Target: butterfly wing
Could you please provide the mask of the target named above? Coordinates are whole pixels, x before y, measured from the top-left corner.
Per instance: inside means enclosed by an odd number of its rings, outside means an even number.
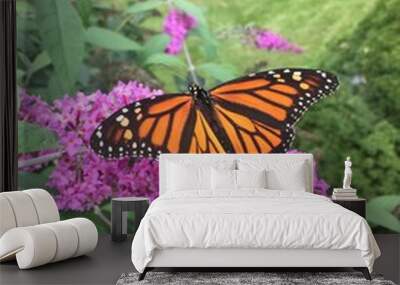
[[[219,126],[224,132],[230,143],[232,152],[239,153],[257,153],[280,152],[286,151],[294,137],[294,125],[308,108],[322,98],[332,93],[338,87],[338,79],[332,74],[319,70],[297,69],[277,69],[249,75],[223,84],[214,88],[209,92],[214,104],[214,115],[217,119]]]
[[[294,136],[293,126],[307,109],[321,98],[333,92],[338,87],[338,82],[335,76],[324,71],[300,69],[279,69],[250,75],[225,83],[210,90],[211,105],[207,105],[187,94],[168,94],[139,101],[123,108],[115,113],[103,122],[93,133],[90,144],[97,153],[106,158],[119,158],[127,156],[151,156],[156,157],[160,152],[181,153],[222,153],[226,152],[243,153],[262,153],[286,151]]]
[[[145,99],[126,106],[113,114],[97,127],[92,136],[90,142],[91,148],[98,154],[106,158],[114,159],[113,158],[150,156],[155,157],[162,152],[177,153],[194,152],[192,153],[215,152],[225,152],[216,135],[211,128],[200,108],[195,104],[192,96],[187,94],[167,94],[161,96]]]

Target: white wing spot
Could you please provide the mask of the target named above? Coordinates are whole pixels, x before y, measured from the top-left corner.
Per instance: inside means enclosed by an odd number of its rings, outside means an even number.
[[[129,124],[129,119],[125,117],[124,116],[123,120],[120,121],[120,125],[124,127],[127,127]]]

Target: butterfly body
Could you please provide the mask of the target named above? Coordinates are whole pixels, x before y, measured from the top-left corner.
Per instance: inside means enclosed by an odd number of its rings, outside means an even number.
[[[205,105],[210,106],[211,106],[212,102],[212,100],[208,92],[196,84],[192,84],[188,86],[188,90],[191,95],[192,95],[195,102],[200,102]]]
[[[94,132],[91,139],[91,147],[100,155],[106,158],[136,157],[147,156],[156,157],[160,152],[181,153],[265,153],[286,151],[294,137],[294,125],[305,111],[313,104],[336,89],[338,83],[335,75],[319,70],[295,69],[278,69],[249,75],[220,85],[207,91],[194,84],[190,85],[187,93],[168,94],[141,100],[123,108],[106,119]]]

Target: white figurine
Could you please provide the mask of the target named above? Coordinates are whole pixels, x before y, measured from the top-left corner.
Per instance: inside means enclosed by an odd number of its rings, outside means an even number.
[[[344,162],[345,166],[344,174],[343,185],[343,189],[352,189],[351,185],[352,173],[352,168],[351,170],[352,163],[350,159],[350,157],[347,157],[346,161]]]

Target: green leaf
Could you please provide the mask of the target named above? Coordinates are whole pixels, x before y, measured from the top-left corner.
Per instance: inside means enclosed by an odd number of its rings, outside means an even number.
[[[219,81],[227,81],[237,77],[237,73],[236,69],[232,66],[228,65],[223,65],[212,63],[207,63],[197,66],[197,71],[205,73],[203,74],[211,77]]]
[[[17,60],[19,60],[24,67],[29,68],[29,67],[31,64],[31,62],[27,55],[25,53],[18,51],[17,54]]]
[[[73,93],[75,84],[84,55],[84,32],[80,17],[69,0],[33,0],[36,11],[36,17],[43,44],[50,57],[56,73],[61,80],[59,80],[62,90],[66,93]]]
[[[76,6],[76,8],[80,16],[84,26],[87,27],[89,26],[89,21],[93,6],[91,0],[80,0],[75,2]]]
[[[16,72],[17,84],[22,84],[22,81],[24,80],[22,80],[25,75],[25,71],[21,70],[22,69],[17,69]]]
[[[196,19],[200,25],[206,25],[207,23],[204,13],[202,8],[186,0],[174,0],[173,3],[180,9],[184,11],[188,14],[196,18]]]
[[[112,213],[112,202],[110,201],[108,201],[104,203],[100,208],[103,213],[104,214],[109,217],[111,217]],[[133,223],[135,220],[135,215],[133,211],[128,211],[127,215],[128,233],[131,232],[133,232]]]
[[[146,61],[145,60],[145,65],[163,65],[168,67],[179,68],[185,68],[185,65],[182,60],[181,60],[177,57],[169,55],[162,53],[157,53],[159,54],[154,54],[148,57]]]
[[[42,51],[41,53],[37,55],[31,64],[27,72],[27,81],[29,81],[29,79],[34,73],[43,68],[51,64],[51,60],[47,52],[46,51]]]
[[[55,99],[63,96],[66,94],[62,88],[61,81],[60,83],[60,78],[55,74],[51,74],[49,80],[47,88],[47,90],[38,94],[42,94],[42,98],[46,100],[49,103],[53,102]]]
[[[367,204],[367,220],[371,223],[377,226],[381,226],[387,229],[400,233],[400,220],[391,213],[400,203],[400,195],[384,195],[386,196],[381,196],[370,200]]]
[[[109,201],[105,203],[100,207],[102,211],[104,211],[111,215],[112,210],[112,206],[111,201]]]
[[[148,0],[150,1],[138,2],[128,8],[125,12],[128,13],[132,14],[145,12],[151,10],[152,10],[160,6],[165,3],[165,1],[155,0]]]
[[[36,172],[32,173],[19,171],[18,174],[18,188],[22,190],[24,189],[39,188],[45,188],[46,185],[50,174],[51,174],[54,168],[54,166],[47,166],[47,167],[40,171],[41,172]]]
[[[202,41],[202,43],[201,47],[203,50],[205,56],[208,61],[212,61],[216,59],[217,57],[217,52],[218,42],[215,38],[213,34],[208,29],[207,25],[202,25],[197,27],[193,30],[192,35],[196,35],[200,37]]]
[[[33,8],[30,3],[25,0],[19,0],[17,5],[16,6],[16,10],[17,14],[26,14],[32,12]]]
[[[18,153],[23,153],[36,151],[45,149],[54,148],[58,147],[57,139],[54,133],[46,129],[30,123],[19,121],[18,124]]]
[[[145,60],[150,56],[156,54],[163,53],[169,41],[169,36],[164,34],[158,34],[148,39],[145,43],[143,47],[142,53],[139,56]]]
[[[86,38],[87,42],[100,47],[115,51],[136,51],[141,49],[141,46],[137,43],[121,34],[118,33],[111,30],[106,29],[98,27],[90,27],[86,32]]]

